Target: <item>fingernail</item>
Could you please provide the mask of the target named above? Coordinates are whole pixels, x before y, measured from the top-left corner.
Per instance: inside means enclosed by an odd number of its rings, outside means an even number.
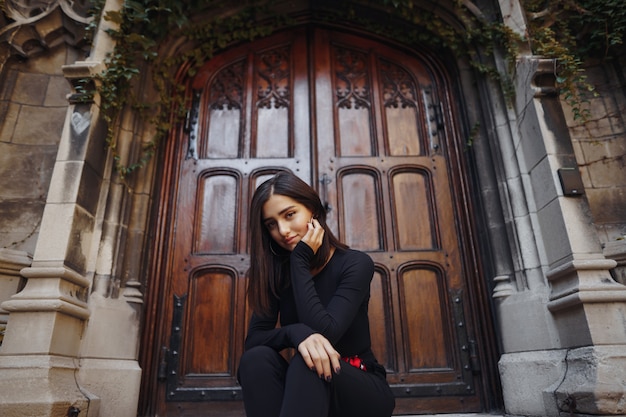
[[[338,374],[341,372],[341,367],[337,367],[335,370],[335,373]]]
[[[327,376],[326,379],[327,382],[331,382],[332,378],[331,376]]]

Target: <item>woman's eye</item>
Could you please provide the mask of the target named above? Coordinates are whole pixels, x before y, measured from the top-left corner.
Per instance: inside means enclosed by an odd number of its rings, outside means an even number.
[[[290,218],[294,216],[295,214],[295,212],[288,212],[286,215],[287,218]]]
[[[275,222],[270,222],[272,223],[267,223],[265,224],[267,229],[271,230],[275,228],[276,224]]]

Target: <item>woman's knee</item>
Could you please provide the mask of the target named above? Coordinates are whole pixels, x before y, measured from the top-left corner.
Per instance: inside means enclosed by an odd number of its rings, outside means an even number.
[[[286,366],[285,361],[280,354],[270,347],[264,346],[258,346],[245,351],[240,360],[238,375],[240,382],[248,378],[263,375],[271,375],[269,374],[279,375],[284,374]]]

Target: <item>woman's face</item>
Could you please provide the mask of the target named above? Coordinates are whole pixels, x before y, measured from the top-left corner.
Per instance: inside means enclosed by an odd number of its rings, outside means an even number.
[[[283,248],[289,251],[293,250],[298,242],[304,237],[308,230],[308,224],[312,218],[312,212],[302,204],[291,198],[283,195],[273,194],[266,202],[263,206],[262,215],[263,222],[274,241]]]

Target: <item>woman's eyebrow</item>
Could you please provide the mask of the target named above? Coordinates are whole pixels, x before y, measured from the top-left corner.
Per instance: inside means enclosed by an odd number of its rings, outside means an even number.
[[[280,211],[278,214],[281,215],[290,210],[295,208],[297,206],[293,205],[291,206],[289,206]],[[271,218],[266,218],[262,220],[264,221],[262,222],[266,223],[271,220],[273,219]]]

